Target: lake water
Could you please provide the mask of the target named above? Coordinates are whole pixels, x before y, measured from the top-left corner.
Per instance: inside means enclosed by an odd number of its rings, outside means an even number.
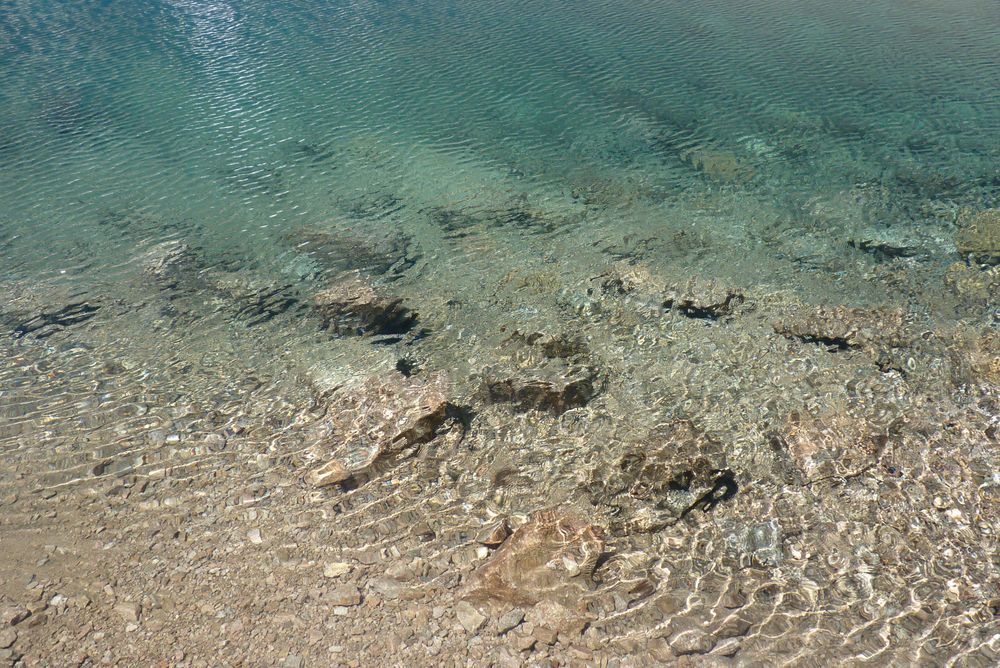
[[[707,620],[711,562],[733,582],[745,567],[757,568],[813,606],[789,611],[762,593],[742,652],[806,662],[803,645],[827,660],[980,661],[995,627],[996,578],[987,558],[996,530],[996,452],[1000,231],[970,252],[961,241],[974,216],[1000,208],[1000,7],[993,0],[828,0],[334,1],[194,0],[67,2],[18,0],[0,5],[0,318],[6,332],[0,390],[0,450],[10,462],[3,484],[82,489],[127,476],[198,478],[238,461],[295,479],[322,459],[306,428],[316,403],[368,376],[416,379],[447,373],[469,445],[451,458],[447,476],[408,492],[385,492],[393,475],[421,480],[424,460],[326,495],[318,503],[398,502],[463,528],[434,546],[446,552],[468,545],[471,519],[557,507],[585,508],[615,536],[617,554],[641,550],[660,602],[698,591],[686,604],[594,603],[590,609],[616,643],[656,637],[676,608]],[[689,467],[740,484],[735,500],[684,501],[677,527],[705,511],[710,528],[632,530],[654,511],[609,501],[593,490],[624,471],[626,452],[663,426],[691,420],[726,461]],[[841,486],[818,492],[787,472],[784,448],[812,422],[823,438],[879,444],[866,465],[838,473]],[[407,313],[332,324],[316,295],[347,276],[402,300]],[[863,328],[783,324],[811,308],[860,307]],[[929,502],[949,480],[965,491],[965,525],[948,526]],[[873,526],[896,526],[927,510],[928,522],[886,548]],[[552,400],[550,380],[503,380],[526,369],[576,384]],[[881,345],[872,330],[891,331],[897,313],[910,343]],[[924,571],[909,562],[931,545],[950,552]],[[938,607],[896,635],[912,601]],[[927,490],[890,508],[888,484]],[[992,595],[992,627],[965,610],[983,610]],[[822,559],[816,571],[795,562],[810,550]],[[885,482],[910,462],[919,462],[903,482]],[[343,540],[375,540],[345,524]],[[877,508],[896,519],[861,517],[861,508]],[[721,286],[737,286],[723,304],[712,299]],[[836,568],[824,554],[854,555]]]

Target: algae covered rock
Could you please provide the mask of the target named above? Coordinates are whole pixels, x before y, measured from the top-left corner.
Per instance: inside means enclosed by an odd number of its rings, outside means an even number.
[[[978,211],[971,211],[965,210],[960,213],[958,219],[958,229],[955,240],[958,251],[972,260],[985,264],[1000,264],[1000,207]]]
[[[312,437],[319,441],[313,453],[329,461],[307,473],[307,480],[318,487],[340,483],[367,471],[378,460],[401,454],[413,447],[432,440],[449,417],[451,384],[446,375],[440,372],[424,378],[406,377],[396,372],[390,372],[385,376],[372,376],[355,388],[339,388],[327,408],[326,417],[312,428]]]

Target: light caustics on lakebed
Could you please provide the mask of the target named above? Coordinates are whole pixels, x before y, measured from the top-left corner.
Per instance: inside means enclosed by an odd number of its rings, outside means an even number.
[[[534,611],[528,623],[554,632],[518,646],[517,628],[468,648],[465,636],[440,636],[446,651],[564,656],[570,651],[672,659],[702,654],[768,663],[857,662],[990,665],[997,653],[997,471],[1000,278],[1000,14],[987,2],[637,2],[191,2],[9,3],[0,9],[0,322],[5,363],[0,370],[0,484],[7,521],[67,532],[98,520],[117,550],[145,550],[125,528],[183,514],[184,531],[248,549],[295,545],[303,563],[326,561],[379,604],[365,609],[370,624],[391,626],[407,600],[462,607],[461,625],[499,624],[510,605]],[[227,552],[229,597],[248,596],[257,575]],[[392,653],[383,640],[361,647],[344,631],[344,646],[376,663]],[[115,576],[126,593],[150,586],[143,567]],[[419,642],[398,650],[414,666],[433,661]],[[186,551],[168,542],[158,559],[174,570]],[[53,647],[41,624],[32,639],[39,653]]]

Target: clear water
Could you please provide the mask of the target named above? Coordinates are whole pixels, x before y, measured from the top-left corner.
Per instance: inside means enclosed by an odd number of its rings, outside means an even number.
[[[940,197],[964,203],[995,202],[1000,141],[1000,14],[991,2],[730,2],[198,2],[6,3],[0,15],[0,91],[4,120],[0,142],[0,215],[5,237],[4,274],[26,276],[113,266],[123,254],[160,237],[182,237],[213,248],[272,260],[280,232],[360,210],[389,226],[413,230],[428,204],[448,202],[472,207],[512,192],[547,203],[601,183],[615,206],[641,204],[665,210],[725,186],[790,216],[802,211],[809,199],[867,183],[887,185],[900,198]],[[734,178],[708,179],[683,156],[691,149],[717,151],[740,161]],[[106,224],[109,217],[138,212],[150,223],[127,230]]]
[[[275,508],[316,461],[315,403],[332,387],[394,368],[450,374],[457,402],[475,416],[461,448],[440,444],[355,489],[310,491],[308,501],[338,517],[314,543],[465,554],[478,530],[501,514],[522,518],[543,507],[572,506],[610,527],[641,505],[609,511],[593,487],[665,421],[691,420],[723,446],[741,492],[710,515],[693,513],[665,531],[621,531],[609,540],[610,559],[588,604],[616,648],[663,635],[671,619],[722,620],[712,603],[729,591],[747,595],[743,657],[778,657],[801,666],[865,660],[910,665],[989,665],[996,651],[997,414],[997,271],[965,262],[954,244],[959,212],[1000,208],[1000,8],[994,0],[705,0],[222,1],[210,0],[68,2],[17,0],[0,4],[0,318],[4,331],[0,377],[0,483],[4,487],[96,488],[130,476],[151,476],[153,490],[183,498],[182,480],[210,480],[220,506],[281,480],[260,496]],[[518,347],[534,331],[584,339],[566,358],[586,357],[604,383],[591,403],[557,416],[485,403],[479,387],[496,366],[556,368],[564,358]],[[834,351],[780,336],[773,321],[823,303],[902,310],[920,338],[897,359],[872,359],[863,350]],[[352,269],[419,311],[419,325],[399,336],[352,337],[325,331],[309,304],[314,294]],[[793,480],[774,436],[790,424],[832,440],[857,441],[854,430],[891,433],[890,445],[865,473],[807,486]],[[748,303],[732,321],[688,319],[636,297],[602,294],[606,276],[624,266],[682,285],[692,277],[741,286]],[[655,592],[635,606],[623,599],[641,579]],[[165,248],[183,256],[174,269],[156,275]],[[439,533],[431,544],[414,528],[431,519]]]

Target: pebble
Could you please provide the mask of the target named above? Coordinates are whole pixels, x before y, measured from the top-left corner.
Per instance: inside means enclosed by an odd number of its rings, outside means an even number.
[[[342,585],[328,591],[325,597],[332,605],[339,606],[354,606],[360,604],[361,600],[361,595],[359,590],[356,586],[350,585]]]
[[[527,635],[515,634],[514,639],[515,647],[521,652],[525,652],[531,650],[535,645],[537,641],[532,635]]]
[[[141,608],[139,604],[132,602],[123,601],[114,606],[115,613],[117,613],[128,622],[138,622],[141,614]]]
[[[0,613],[0,625],[5,626],[14,626],[30,616],[31,613],[26,608],[19,606],[12,606],[3,609]]]
[[[11,628],[0,631],[0,649],[5,649],[11,647],[16,641],[18,637],[17,631]]]
[[[498,635],[502,635],[521,624],[524,621],[525,615],[524,611],[518,608],[515,608],[502,615],[498,621]]]
[[[263,539],[260,530],[255,528],[248,531],[247,536],[251,543],[260,545],[259,544],[263,543]]]
[[[324,566],[323,576],[327,578],[337,578],[350,572],[351,568],[349,564],[342,562],[327,562]]]
[[[455,610],[457,619],[469,634],[474,634],[479,632],[486,623],[487,618],[479,612],[476,608],[466,601],[461,601],[456,606]]]
[[[539,642],[546,645],[554,645],[558,638],[557,632],[544,626],[537,626],[533,629],[532,636]]]

